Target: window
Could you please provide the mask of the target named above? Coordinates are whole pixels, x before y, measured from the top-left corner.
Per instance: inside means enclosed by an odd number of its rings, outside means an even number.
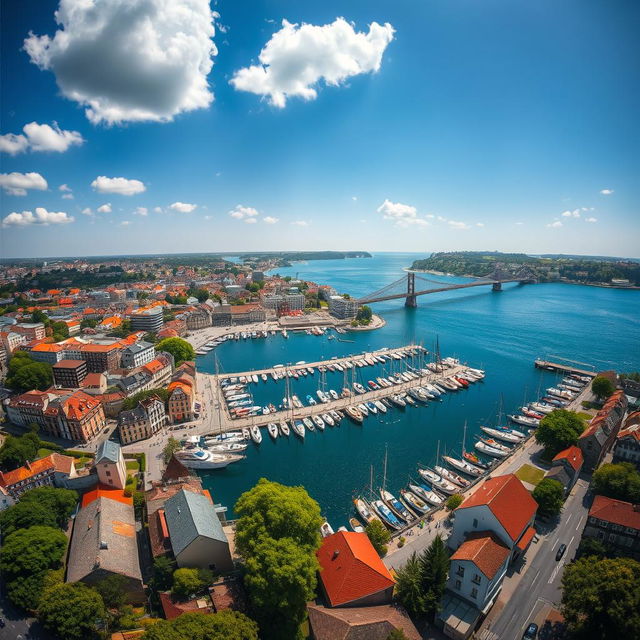
[[[481,580],[481,578],[479,574],[475,574],[473,580],[471,581],[477,584],[480,584]]]
[[[461,576],[459,577],[464,577],[465,570],[462,566],[458,566],[456,573],[456,575]]]
[[[478,527],[478,521],[475,517],[473,520],[473,527],[474,529]]]
[[[478,592],[479,591],[475,588],[474,587],[471,591],[471,597],[475,599],[476,597],[477,599]]]
[[[461,582],[460,580],[456,580],[454,585],[457,590],[460,590],[461,588]]]
[[[106,470],[105,473],[107,477],[111,475],[111,472],[108,470]]]

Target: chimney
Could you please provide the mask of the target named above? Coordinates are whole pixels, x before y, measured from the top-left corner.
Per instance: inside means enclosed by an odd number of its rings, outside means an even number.
[[[332,560],[334,560],[339,556],[340,552],[337,548],[333,553]]]

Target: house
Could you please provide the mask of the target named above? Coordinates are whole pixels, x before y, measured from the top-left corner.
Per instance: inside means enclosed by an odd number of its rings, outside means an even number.
[[[628,415],[622,428],[617,435],[613,452],[613,463],[624,462],[630,462],[634,464],[639,471],[640,469],[640,411],[636,411]]]
[[[140,341],[125,348],[121,353],[121,366],[124,368],[129,369],[142,366],[152,361],[155,357],[155,348],[153,344],[144,341]]]
[[[185,613],[197,613],[210,614],[215,613],[212,606],[205,598],[194,598],[186,601],[178,601],[173,598],[170,591],[158,593],[165,619],[170,620],[174,619]]]
[[[510,556],[510,549],[491,531],[480,531],[469,534],[451,557],[447,588],[470,602],[482,612],[487,612],[494,602],[501,589],[503,579],[508,568]]]
[[[170,380],[173,370],[174,363],[171,355],[167,353],[159,353],[155,359],[142,366],[142,370],[151,376],[153,389],[165,386]]]
[[[154,395],[139,402],[137,407],[131,410],[121,412],[118,417],[118,427],[122,443],[127,444],[149,438],[160,430],[164,425],[166,421],[165,404],[158,396]]]
[[[583,465],[583,459],[582,452],[579,447],[572,445],[557,454],[553,459],[551,469],[546,473],[545,477],[556,480],[562,484],[565,490],[565,495],[569,493],[577,480]]]
[[[597,495],[592,504],[582,536],[599,540],[606,545],[612,547],[622,555],[640,559],[640,505],[635,505],[631,503]]]
[[[323,594],[329,607],[355,607],[391,603],[395,581],[375,550],[367,535],[363,533],[340,531],[323,539],[322,545],[316,554],[321,568],[319,575]]]
[[[8,354],[12,353],[22,345],[26,343],[26,338],[24,335],[8,330],[4,331],[0,331],[0,342]]]
[[[126,466],[120,445],[115,442],[108,440],[101,442],[96,452],[95,461],[95,467],[98,475],[99,483],[104,486],[110,486],[119,489],[124,489],[126,482],[127,475]]]
[[[313,640],[387,640],[394,630],[402,631],[407,640],[418,640],[422,637],[403,608],[398,605],[387,604],[374,606],[339,608],[329,608],[313,603],[308,603],[307,608]]]
[[[165,502],[164,509],[164,518],[173,554],[179,567],[190,567],[209,568],[219,573],[233,570],[233,565],[228,542],[210,496],[186,490],[181,490]]]
[[[83,495],[81,507],[75,518],[67,566],[67,582],[84,582],[89,585],[95,585],[111,575],[119,575],[125,577],[123,589],[132,603],[143,603],[145,598],[139,561],[133,503],[131,498],[126,497],[121,489],[100,487]]]
[[[629,402],[623,391],[619,390],[610,396],[602,408],[591,421],[588,427],[578,439],[578,445],[583,453],[584,461],[584,470],[591,473],[598,467],[606,453],[610,450],[616,438]]]
[[[18,499],[22,493],[31,489],[45,486],[66,487],[67,480],[77,477],[74,458],[56,453],[48,455],[32,462],[28,462],[23,466],[11,471],[5,472],[0,471],[0,487],[14,500]]]
[[[513,474],[487,478],[456,510],[453,531],[447,543],[453,549],[457,549],[471,532],[490,531],[510,550],[511,561],[524,552],[535,535],[535,530],[532,525],[535,518],[537,503],[518,478]]]
[[[12,331],[25,336],[27,340],[40,340],[46,337],[45,325],[39,321],[35,323],[19,323],[12,326]]]

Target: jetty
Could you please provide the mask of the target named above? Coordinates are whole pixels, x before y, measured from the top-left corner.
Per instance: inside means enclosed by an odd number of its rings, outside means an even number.
[[[597,375],[597,371],[584,369],[568,364],[561,363],[540,359],[536,359],[534,363],[536,368],[544,369],[550,371],[565,374],[572,374],[593,377]],[[577,364],[581,364],[584,366],[591,366],[583,363],[574,363]]]

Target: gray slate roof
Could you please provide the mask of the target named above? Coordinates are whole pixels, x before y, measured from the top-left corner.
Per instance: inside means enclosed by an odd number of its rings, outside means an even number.
[[[178,555],[200,536],[228,543],[217,514],[212,503],[207,496],[184,490],[181,490],[166,501],[164,506],[166,523],[168,527],[174,554]]]
[[[139,563],[133,506],[105,497],[99,497],[81,509],[75,519],[71,544],[67,567],[67,582],[75,582],[81,580],[95,571],[100,570],[116,573],[136,579],[142,579]]]
[[[118,443],[108,440],[104,440],[99,446],[97,450],[95,460],[96,464],[99,463],[105,459],[112,462],[117,463],[119,459],[120,451],[120,446]]]

